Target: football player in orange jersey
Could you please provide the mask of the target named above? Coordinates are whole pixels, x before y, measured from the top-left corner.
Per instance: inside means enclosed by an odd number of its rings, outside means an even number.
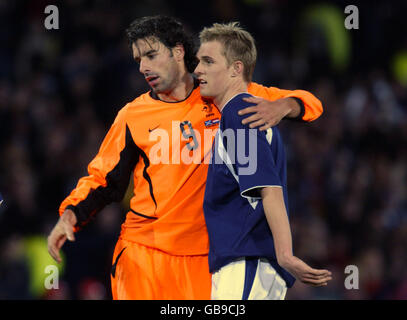
[[[132,172],[134,177],[134,194],[114,252],[111,276],[113,299],[210,299],[211,289],[211,277],[208,266],[208,237],[202,208],[208,164],[205,160],[211,152],[211,143],[203,143],[202,139],[209,130],[211,140],[219,124],[220,114],[216,107],[201,98],[198,83],[192,74],[197,64],[196,49],[181,23],[170,17],[162,16],[153,16],[136,19],[127,30],[134,58],[139,63],[140,71],[152,89],[127,104],[119,111],[96,156],[88,165],[88,175],[80,179],[76,187],[62,203],[59,209],[60,218],[48,237],[48,248],[51,255],[56,261],[61,262],[59,251],[67,239],[75,241],[74,232],[79,230],[96,214],[111,202],[120,201],[125,194]],[[302,90],[284,90],[273,87],[268,88],[251,82],[248,89],[259,104],[245,111],[253,114],[246,120],[263,129],[277,123],[283,118],[296,118],[303,121],[311,121],[319,117],[322,112],[322,106],[319,100],[310,93]]]

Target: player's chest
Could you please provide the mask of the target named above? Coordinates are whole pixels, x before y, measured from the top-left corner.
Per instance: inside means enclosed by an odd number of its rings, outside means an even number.
[[[218,128],[221,117],[221,115],[217,108],[213,105],[203,103],[177,108],[160,108],[154,109],[138,114],[133,115],[128,121],[128,125],[137,146],[144,150],[149,149],[158,143],[162,144],[177,145],[181,147],[187,146],[190,149],[195,149],[199,146],[203,146],[206,139],[211,144],[214,136]]]

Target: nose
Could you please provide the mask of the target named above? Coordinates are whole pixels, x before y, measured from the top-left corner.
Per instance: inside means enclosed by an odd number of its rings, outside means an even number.
[[[201,75],[202,73],[201,63],[199,62],[194,71],[194,74],[197,76]]]
[[[149,67],[145,59],[141,59],[139,65],[139,71],[143,74],[150,71],[149,68]]]

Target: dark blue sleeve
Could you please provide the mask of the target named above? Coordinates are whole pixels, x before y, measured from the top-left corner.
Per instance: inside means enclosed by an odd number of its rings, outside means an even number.
[[[272,136],[275,129],[270,129],[267,131],[260,131],[257,129],[250,129],[248,126],[241,123],[243,117],[236,113],[241,109],[246,108],[250,104],[240,99],[245,96],[239,96],[233,99],[227,104],[222,112],[222,116],[224,119],[223,138],[227,144],[227,152],[234,166],[235,172],[238,178],[241,195],[247,197],[261,198],[260,192],[261,188],[268,186],[283,186],[280,177],[273,155],[272,148],[267,138],[271,139],[273,144]],[[235,146],[227,137],[227,129],[235,134]]]

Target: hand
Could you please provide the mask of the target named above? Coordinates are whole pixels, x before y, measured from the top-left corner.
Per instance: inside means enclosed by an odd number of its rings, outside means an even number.
[[[294,117],[300,113],[300,108],[295,100],[291,98],[284,98],[273,101],[271,101],[258,97],[248,97],[242,99],[247,102],[256,104],[255,106],[251,106],[241,110],[237,113],[240,115],[245,115],[251,113],[255,113],[250,116],[243,119],[242,124],[246,124],[250,123],[249,128],[255,128],[261,126],[259,131],[263,131],[278,124],[285,116],[289,115]]]
[[[319,286],[326,286],[328,281],[332,279],[332,274],[329,270],[314,269],[309,266],[304,262],[300,259],[294,256],[290,256],[292,257],[286,258],[282,261],[279,261],[279,264],[291,274],[298,280],[306,284],[318,287]]]
[[[48,237],[48,250],[53,259],[59,263],[63,260],[61,259],[59,251],[67,239],[70,241],[75,241],[74,232],[74,227],[77,223],[77,219],[73,211],[68,209],[63,214],[60,218]]]

